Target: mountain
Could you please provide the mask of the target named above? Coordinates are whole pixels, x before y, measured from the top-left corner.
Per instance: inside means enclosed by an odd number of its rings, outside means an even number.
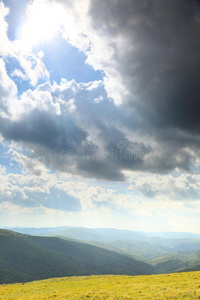
[[[136,233],[132,231],[125,230],[98,228],[90,228],[74,227],[70,227],[63,230],[57,231],[57,230],[40,233],[38,233],[39,235],[48,236],[54,236],[59,234],[60,236],[72,238],[81,240],[86,241],[108,242],[121,239],[126,240],[142,240],[145,238],[137,233]]]
[[[68,240],[61,239],[56,237],[49,237],[29,236],[6,230],[0,230],[0,283],[9,283],[20,282],[44,279],[52,277],[74,276],[77,275],[90,275],[117,274],[136,275],[151,274],[155,272],[154,267],[144,262],[136,260],[130,256],[115,252],[91,245]]]
[[[137,231],[123,230],[111,228],[89,228],[66,226],[59,227],[54,227],[32,228],[24,228],[20,227],[8,228],[4,228],[24,234],[38,235],[42,234],[47,235],[59,234],[68,237],[85,240],[85,239],[98,241],[113,240],[143,240],[147,241],[152,238],[157,239],[155,238],[160,238],[164,240],[190,239],[195,239],[200,240],[200,234],[195,233],[181,232],[152,232],[154,233]]]
[[[133,231],[113,229],[98,228],[94,229],[77,227],[70,227],[66,228],[60,228],[60,232],[59,230],[45,232],[39,235],[46,236],[58,236],[66,238],[77,239],[81,241],[93,243],[103,243],[122,250],[130,255],[136,256],[146,260],[152,259],[157,257],[162,256],[170,252],[177,251],[183,252],[186,251],[191,251],[200,249],[200,239],[198,239],[199,234],[179,233],[160,233],[160,236],[154,236],[154,234],[137,232]],[[165,238],[161,236],[169,236]],[[177,238],[173,237],[177,236]]]
[[[176,252],[172,252],[166,255],[162,256],[159,257],[150,261],[155,267],[157,273],[167,273],[171,272],[190,271],[196,271],[200,270],[200,250],[196,251]]]
[[[46,234],[50,232],[59,232],[65,230],[72,227],[68,226],[61,226],[59,227],[42,227],[38,228],[32,227],[28,228],[24,227],[14,227],[4,228],[4,229],[16,232],[23,234],[34,235],[39,235],[44,233]]]
[[[141,241],[129,241],[117,240],[109,243],[109,245],[116,247],[117,247],[122,250],[131,255],[139,257],[144,260],[148,260],[147,261],[164,255],[172,251],[171,248],[157,244],[149,243],[151,242]]]
[[[173,248],[176,251],[184,252],[186,251],[190,251],[199,250],[200,248],[200,241],[192,240],[188,241],[187,243],[184,241]]]
[[[180,269],[195,268],[195,270],[199,270],[199,262],[197,258],[191,260],[190,252],[200,250],[200,235],[193,233],[176,233],[171,232],[157,233],[148,233],[136,231],[121,230],[110,228],[88,228],[64,226],[65,227],[49,228],[21,228],[20,231],[32,234],[36,234],[42,236],[56,236],[73,241],[85,243],[105,249],[117,252],[123,255],[128,255],[137,260],[142,260],[148,263],[153,263],[156,268],[158,273],[174,272]]]

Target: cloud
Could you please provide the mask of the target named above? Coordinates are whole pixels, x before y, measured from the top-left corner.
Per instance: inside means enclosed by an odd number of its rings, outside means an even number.
[[[37,159],[23,155],[23,154],[18,152],[14,150],[9,150],[9,152],[12,156],[12,160],[21,164],[23,168],[23,172],[32,174],[36,176],[42,176],[45,174],[50,172],[51,171],[47,169],[44,164],[37,160]]]
[[[133,116],[137,113],[144,124],[145,130],[154,135],[158,141],[162,143],[158,131],[161,133],[174,128],[179,139],[178,133],[182,131],[191,134],[199,134],[199,83],[200,43],[198,37],[198,33],[200,29],[199,16],[200,18],[200,7],[198,1],[180,1],[176,0],[164,1],[134,1],[128,0],[124,2],[111,0],[106,3],[97,0],[90,2],[89,16],[91,17],[92,28],[104,46],[105,43],[111,47],[113,51],[112,59],[106,62],[102,60],[101,67],[107,75],[110,81],[115,81],[115,77],[111,76],[114,68],[120,75],[129,94],[125,96],[121,93],[122,103],[126,103],[133,110]],[[94,57],[99,56],[93,49],[92,54]],[[151,127],[153,132],[149,132],[147,125]],[[90,59],[90,51],[88,54],[88,61],[92,63]]]
[[[83,83],[78,84],[74,81],[69,82],[62,80],[60,84],[53,84],[47,83],[40,85],[35,89],[24,92],[19,99],[14,99],[11,107],[7,106],[10,118],[0,118],[0,130],[3,137],[7,142],[11,141],[20,144],[32,153],[33,158],[39,159],[44,164],[48,167],[51,166],[55,171],[66,172],[70,174],[91,178],[118,181],[126,180],[125,171],[138,171],[140,170],[157,173],[167,173],[177,168],[184,170],[189,170],[191,161],[197,159],[197,153],[191,152],[189,142],[193,147],[193,149],[197,148],[195,139],[182,137],[182,145],[178,143],[174,131],[173,136],[174,140],[173,145],[166,137],[162,142],[162,147],[157,143],[152,135],[150,142],[147,132],[140,137],[141,130],[136,122],[132,121],[131,115],[126,114],[123,106],[117,106],[107,98],[103,83],[101,81],[97,82]],[[100,102],[93,101],[100,96],[103,98]]]
[[[60,37],[66,40],[62,45],[69,43],[85,54],[86,64],[90,64],[94,70],[100,70],[103,76],[103,80],[82,83],[61,78],[59,82],[53,82],[49,71],[44,64],[47,48],[33,47],[18,36],[17,40],[8,38],[8,25],[6,20],[12,19],[12,12],[8,19],[9,9],[0,1],[0,141],[2,148],[1,157],[7,168],[0,166],[0,207],[4,214],[14,214],[30,218],[41,215],[41,224],[47,223],[51,226],[49,215],[53,215],[57,223],[63,225],[67,220],[75,225],[80,221],[80,225],[101,226],[102,222],[105,226],[133,228],[160,230],[197,230],[200,207],[199,167],[200,163],[199,112],[199,87],[200,51],[199,32],[200,7],[198,1],[157,0],[110,0],[106,1],[94,0],[54,0],[35,1],[25,2],[31,14],[32,3],[39,7],[41,3],[57,5],[62,5],[62,13],[67,16],[61,20]],[[13,29],[22,16],[17,15],[11,25]]]
[[[198,1],[185,1],[173,0],[167,1],[162,0],[158,2],[149,0],[145,1],[114,1],[110,0],[105,3],[101,1],[83,1],[84,10],[77,1],[66,1],[57,1],[65,6],[66,12],[70,14],[72,24],[76,23],[73,38],[67,28],[69,24],[63,24],[63,36],[73,45],[87,54],[87,63],[91,64],[95,70],[101,70],[105,73],[104,84],[108,96],[114,99],[115,104],[125,107],[137,124],[129,121],[130,130],[134,131],[143,136],[144,143],[149,139],[154,151],[152,156],[148,158],[149,168],[154,172],[169,172],[177,168],[188,171],[200,153],[194,154],[199,145],[199,76],[199,52],[200,44],[198,39],[200,10]],[[86,48],[82,47],[81,38],[90,45]],[[127,120],[121,120],[123,124]],[[76,15],[80,16],[77,21]]]
[[[5,19],[9,12],[9,8],[4,5],[2,1],[0,3],[0,25],[1,23],[0,30],[1,39],[0,48],[0,55],[6,55],[9,49],[10,43],[10,42],[7,36],[8,25]]]
[[[20,173],[12,174],[6,173],[6,169],[1,167],[0,180],[1,180],[0,195],[0,205],[5,208],[10,204],[11,206],[15,206],[32,211],[41,207],[51,209],[56,209],[62,211],[80,211],[82,208],[79,199],[69,194],[69,191],[62,189],[60,184],[55,174],[50,174],[48,170],[41,163],[35,159],[29,158],[18,152],[12,150],[12,160],[22,163],[24,174],[18,174]],[[63,181],[63,187],[65,184]]]
[[[198,2],[172,0],[166,1],[128,1],[122,2],[109,0],[108,2],[84,0],[81,5],[79,1],[57,1],[69,17],[62,24],[62,36],[80,50],[85,52],[87,58],[86,62],[92,65],[94,69],[103,71],[105,75],[104,80],[85,83],[78,83],[62,79],[60,83],[45,83],[16,97],[16,87],[14,82],[8,75],[2,60],[2,70],[0,95],[5,95],[4,108],[9,114],[9,118],[2,115],[0,122],[0,131],[6,142],[16,142],[32,153],[32,158],[37,159],[49,169],[50,165],[54,170],[83,177],[117,181],[126,180],[128,172],[140,171],[161,174],[166,174],[175,170],[181,172],[190,172],[199,165],[198,101],[199,93],[199,40],[197,36],[199,28],[199,6]],[[7,55],[16,59],[22,68],[12,74],[28,77],[31,84],[36,85],[40,77],[49,77],[43,61],[43,52],[35,53],[20,41],[8,41],[12,50],[7,50]],[[5,33],[7,29],[4,17],[8,11],[5,11],[1,20]],[[74,25],[74,31],[68,29]],[[34,3],[39,5],[39,1],[35,0]]]
[[[0,112],[1,116],[3,113],[4,117],[5,117],[8,112],[8,107],[10,106],[13,99],[16,98],[17,94],[17,87],[15,83],[11,80],[7,74],[6,67],[5,69],[5,64],[2,58],[0,58],[0,98],[1,96]]]
[[[126,151],[134,151],[140,153],[147,151],[145,145],[137,143],[133,143],[127,139],[124,133],[110,124],[106,125],[108,117],[115,111],[120,116],[121,112],[107,98],[102,81],[96,82],[82,83],[78,84],[74,81],[69,82],[62,80],[60,84],[53,84],[47,83],[40,85],[34,90],[28,90],[21,95],[18,100],[13,101],[13,105],[7,109],[12,117],[0,119],[0,130],[3,137],[6,141],[13,141],[23,146],[33,153],[33,157],[41,159],[39,160],[48,166],[51,165],[55,170],[70,173],[76,175],[102,179],[108,179],[120,181],[125,179],[122,171],[132,166],[138,168],[144,162],[140,157],[133,160],[129,155],[124,156]],[[122,141],[125,149],[117,149],[117,142]],[[101,96],[101,101],[96,103],[94,100]],[[121,152],[121,158],[118,156]]]
[[[35,54],[32,50],[30,46],[23,42],[23,40],[18,39],[11,41],[8,37],[7,33],[8,29],[8,24],[6,21],[6,17],[9,13],[9,8],[4,5],[1,0],[0,5],[1,14],[0,12],[0,33],[1,37],[0,50],[0,56],[7,60],[12,59],[12,62],[18,63],[20,67],[14,70],[13,76],[17,76],[24,80],[29,81],[31,85],[36,86],[38,82],[38,80],[42,78],[47,79],[49,78],[49,73],[46,68],[42,60],[42,52],[40,51]]]
[[[138,191],[144,196],[149,198],[170,200],[169,199],[178,201],[182,200],[187,201],[191,201],[198,200],[200,196],[200,176],[197,174],[190,175],[188,174],[182,174],[179,176],[168,175],[164,176],[154,175],[145,175],[140,174],[133,179],[130,185],[130,188]]]

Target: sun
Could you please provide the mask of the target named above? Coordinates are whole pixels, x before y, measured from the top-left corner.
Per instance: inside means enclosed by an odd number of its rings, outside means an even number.
[[[20,35],[23,40],[27,43],[32,45],[37,43],[46,41],[53,37],[57,33],[59,32],[62,23],[64,19],[64,11],[62,6],[54,3],[50,4],[45,1],[36,1],[28,6],[27,13],[27,20],[21,29],[21,33]]]

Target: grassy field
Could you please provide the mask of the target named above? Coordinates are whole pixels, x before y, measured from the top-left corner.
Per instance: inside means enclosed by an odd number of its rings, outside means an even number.
[[[153,299],[157,300],[164,299],[200,299],[200,272],[190,272],[186,273],[178,273],[166,275],[138,276],[93,276],[79,277],[57,278],[27,283],[0,285],[0,299],[18,299],[22,300],[33,299],[69,299],[73,300],[84,299],[111,299],[115,300],[126,299]]]

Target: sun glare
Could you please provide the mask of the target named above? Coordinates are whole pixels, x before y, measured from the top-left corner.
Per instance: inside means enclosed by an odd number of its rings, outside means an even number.
[[[64,17],[63,7],[56,4],[48,4],[44,2],[42,3],[35,2],[28,7],[27,14],[27,20],[23,27],[22,27],[20,36],[26,43],[31,44],[36,44],[48,40],[54,36],[55,34],[59,32],[60,26]]]

